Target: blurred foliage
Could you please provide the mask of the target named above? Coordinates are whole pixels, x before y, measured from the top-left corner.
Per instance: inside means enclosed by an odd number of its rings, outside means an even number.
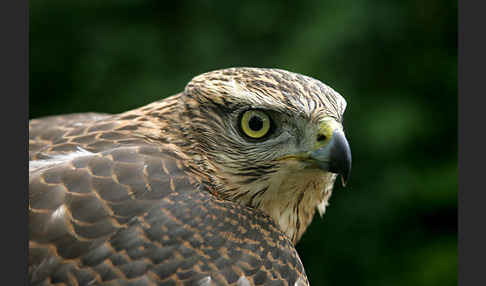
[[[345,126],[353,152],[353,174],[346,190],[337,185],[326,214],[323,218],[316,217],[297,247],[312,285],[457,285],[457,1],[382,0],[295,1],[287,5],[282,1],[154,1],[128,0],[82,1],[40,0],[30,2],[30,118],[53,114],[91,111],[115,113],[138,107],[180,91],[193,76],[211,70],[234,66],[277,67],[311,76],[330,85],[348,100],[348,108],[345,114]]]

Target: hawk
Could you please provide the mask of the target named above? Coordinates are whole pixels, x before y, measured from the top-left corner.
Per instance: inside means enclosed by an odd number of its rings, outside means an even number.
[[[322,216],[338,174],[346,183],[351,167],[351,152],[343,131],[342,118],[346,105],[344,98],[330,87],[313,78],[279,69],[247,68],[230,68],[205,73],[192,79],[182,92],[139,108],[118,114],[83,113],[34,119],[29,122],[29,280],[34,285],[309,285],[302,263],[294,246],[302,236],[317,210]]]

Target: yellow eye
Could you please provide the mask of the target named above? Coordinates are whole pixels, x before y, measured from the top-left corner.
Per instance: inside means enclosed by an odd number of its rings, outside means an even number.
[[[241,118],[241,128],[245,135],[249,137],[254,139],[258,139],[263,137],[269,133],[271,125],[271,121],[268,115],[261,111],[257,110],[250,110],[245,112]]]

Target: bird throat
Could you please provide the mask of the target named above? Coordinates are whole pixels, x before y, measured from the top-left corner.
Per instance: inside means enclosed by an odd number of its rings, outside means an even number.
[[[336,176],[332,174],[313,169],[309,169],[287,175],[281,179],[280,183],[275,181],[270,181],[269,191],[262,199],[260,207],[263,211],[269,214],[277,223],[284,233],[285,232],[294,244],[298,242],[311,222],[317,209],[322,216],[328,203]]]
[[[311,222],[317,208],[320,215],[322,216],[328,203],[336,177],[336,175],[317,169],[302,169],[297,171],[279,167],[278,171],[255,180],[250,183],[238,184],[238,180],[232,180],[226,176],[224,186],[218,192],[223,193],[225,199],[231,200],[250,207],[258,209],[269,215],[294,244],[298,242]]]

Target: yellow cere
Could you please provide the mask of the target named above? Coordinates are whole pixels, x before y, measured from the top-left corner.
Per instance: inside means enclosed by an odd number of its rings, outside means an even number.
[[[241,127],[244,133],[251,138],[257,139],[263,137],[269,132],[270,128],[270,120],[269,116],[262,111],[256,110],[249,110],[244,113],[241,119]]]
[[[326,140],[321,141],[317,141],[314,148],[317,149],[327,144],[331,139],[335,130],[340,130],[340,125],[335,120],[330,118],[327,118],[322,121],[321,122],[319,126],[319,134],[325,135],[326,139]]]

